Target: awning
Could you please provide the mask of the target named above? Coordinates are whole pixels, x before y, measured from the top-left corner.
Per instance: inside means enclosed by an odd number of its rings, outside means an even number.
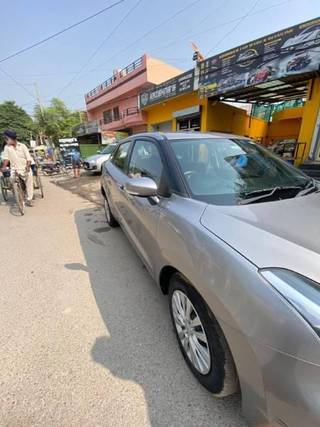
[[[316,72],[312,73],[301,74],[298,76],[292,76],[262,83],[255,86],[239,89],[223,94],[210,97],[213,100],[219,100],[235,102],[252,103],[273,103],[286,101],[296,99],[306,98],[309,81],[314,77],[320,76],[320,74]]]

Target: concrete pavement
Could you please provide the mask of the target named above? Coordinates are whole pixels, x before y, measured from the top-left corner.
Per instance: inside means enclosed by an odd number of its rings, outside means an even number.
[[[0,203],[0,285],[0,426],[120,426],[186,426],[243,427],[247,425],[241,417],[239,396],[221,400],[215,399],[198,384],[188,369],[178,348],[169,316],[167,300],[152,281],[120,229],[110,229],[106,224],[101,206],[76,194],[83,188],[82,181],[67,181],[73,188],[60,187],[51,183],[55,179],[45,178],[45,200],[36,200],[34,208],[28,208],[25,217],[14,216],[5,204]],[[93,200],[98,202],[98,194]]]

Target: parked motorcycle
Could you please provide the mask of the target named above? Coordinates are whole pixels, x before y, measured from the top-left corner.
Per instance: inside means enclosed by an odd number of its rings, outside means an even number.
[[[57,162],[45,162],[41,164],[41,169],[44,175],[49,176],[67,173],[66,167],[59,161],[55,161]]]

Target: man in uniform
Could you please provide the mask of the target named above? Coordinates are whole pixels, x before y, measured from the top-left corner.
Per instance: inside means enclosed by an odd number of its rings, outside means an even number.
[[[6,142],[2,157],[3,162],[2,169],[6,169],[10,162],[10,166],[12,174],[17,173],[22,176],[24,180],[26,185],[27,199],[27,206],[33,206],[32,202],[33,196],[33,175],[31,169],[32,158],[27,147],[23,144],[17,141],[17,136],[15,132],[11,130],[6,130],[3,135]]]

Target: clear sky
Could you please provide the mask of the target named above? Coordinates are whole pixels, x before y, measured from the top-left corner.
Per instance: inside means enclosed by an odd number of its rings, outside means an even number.
[[[144,53],[148,53],[186,71],[193,66],[190,41],[197,43],[203,53],[210,51],[210,56],[267,34],[316,17],[320,16],[320,0],[142,0],[112,37],[108,40],[75,80],[65,90],[64,88],[88,60],[92,54],[128,11],[138,0],[126,0],[121,4],[88,22],[32,50],[1,64],[0,66],[34,94],[33,83],[37,82],[42,99],[45,104],[53,97],[58,95],[72,108],[84,108],[83,94],[93,88],[111,75],[113,69],[124,67]],[[0,59],[61,29],[103,8],[117,0],[57,0],[53,1],[33,0],[13,0],[2,2],[1,8],[0,45]],[[0,72],[0,101],[11,98],[24,107],[28,112],[32,112],[35,101],[31,96]],[[168,21],[157,29],[141,39],[144,34],[164,21]],[[191,6],[168,22],[169,18],[188,5]],[[243,20],[236,20],[248,14]]]

